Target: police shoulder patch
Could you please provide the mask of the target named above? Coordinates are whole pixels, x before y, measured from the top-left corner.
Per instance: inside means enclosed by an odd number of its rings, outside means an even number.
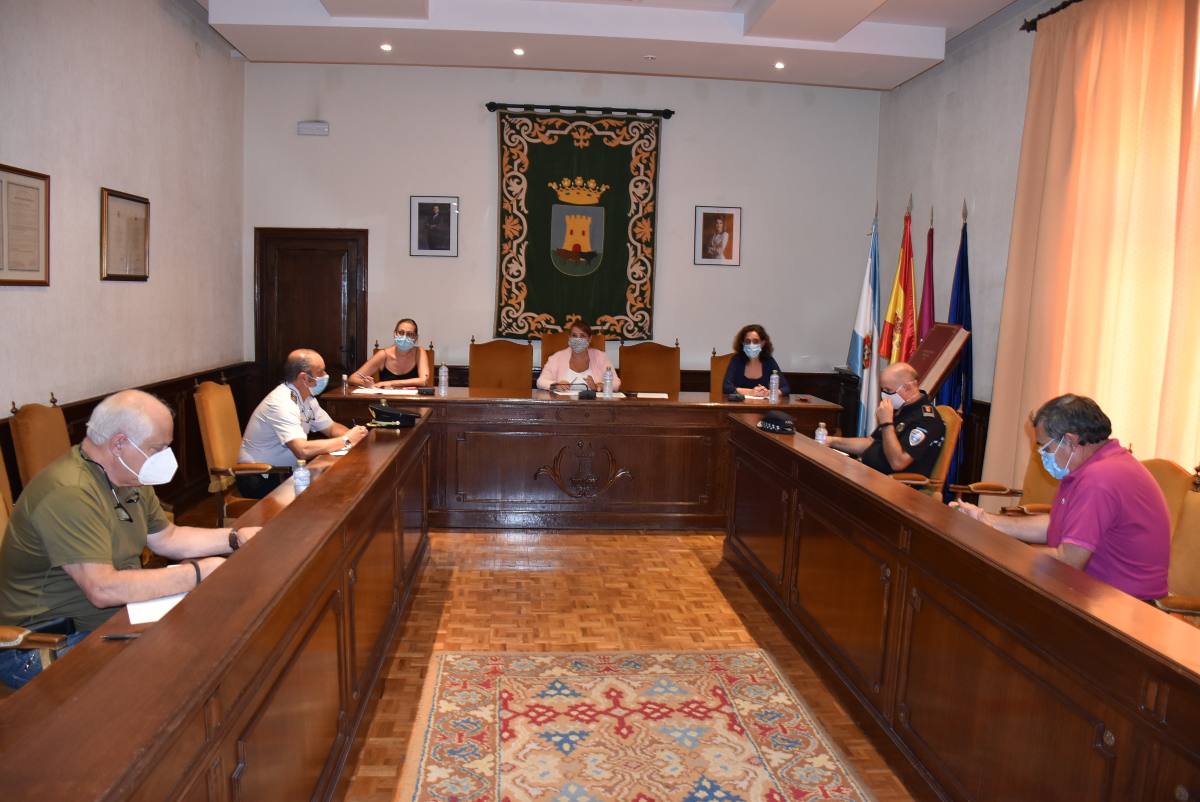
[[[923,442],[927,434],[927,432],[923,429],[918,427],[911,430],[908,437],[909,446],[916,446]]]

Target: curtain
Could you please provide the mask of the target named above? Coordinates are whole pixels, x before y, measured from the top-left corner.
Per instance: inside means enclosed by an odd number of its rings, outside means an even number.
[[[1093,396],[1113,421],[1114,434],[1140,458],[1163,457],[1191,468],[1200,457],[1200,150],[1197,110],[1200,76],[1197,71],[1197,8],[1200,0],[1085,0],[1039,22],[1033,55],[1005,289],[984,474],[989,480],[1020,486],[1031,449],[1029,414],[1047,399],[1066,392]]]

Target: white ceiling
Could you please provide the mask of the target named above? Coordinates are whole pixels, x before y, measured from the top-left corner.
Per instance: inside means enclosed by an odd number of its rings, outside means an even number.
[[[206,0],[210,24],[251,61],[342,63],[485,67],[664,75],[890,89],[943,60],[945,41],[998,11],[1013,0]],[[384,42],[393,46],[390,53],[379,49]],[[524,57],[512,54],[516,47],[524,48]]]

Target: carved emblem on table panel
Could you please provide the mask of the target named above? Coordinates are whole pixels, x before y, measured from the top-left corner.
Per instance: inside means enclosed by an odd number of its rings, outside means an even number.
[[[535,480],[547,475],[568,497],[580,499],[596,497],[606,492],[620,479],[633,479],[632,473],[626,468],[618,466],[616,458],[607,446],[601,446],[597,453],[591,443],[580,440],[573,446],[564,446],[558,451],[551,464],[539,467],[534,474]],[[567,477],[564,464],[569,455],[574,459],[574,472]],[[605,470],[598,476],[595,466],[598,457],[606,462]]]

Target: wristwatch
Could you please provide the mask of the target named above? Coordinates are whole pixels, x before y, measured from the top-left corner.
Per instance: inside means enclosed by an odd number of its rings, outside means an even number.
[[[343,435],[343,439],[344,447],[348,449],[353,445],[351,438],[347,435]]]
[[[229,544],[231,552],[239,549],[240,545],[237,535],[238,530],[235,528],[231,528],[229,535]]]

